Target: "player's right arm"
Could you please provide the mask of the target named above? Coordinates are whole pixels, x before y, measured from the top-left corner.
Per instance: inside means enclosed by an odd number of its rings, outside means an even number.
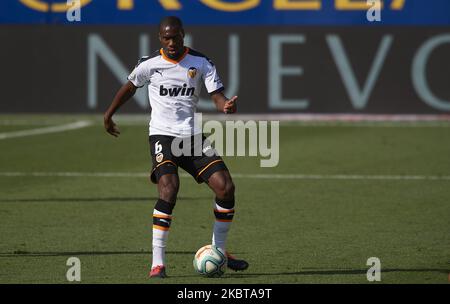
[[[104,115],[104,126],[107,132],[113,136],[117,137],[120,133],[115,123],[113,122],[112,117],[116,111],[132,97],[133,97],[136,92],[137,88],[143,87],[149,80],[150,74],[150,70],[148,66],[142,63],[148,60],[151,57],[145,56],[140,59],[138,63],[134,69],[128,77],[128,82],[123,85],[116,94],[114,98],[112,103]]]
[[[112,135],[116,137],[121,133],[112,119],[112,117],[116,111],[132,97],[133,97],[136,92],[137,88],[131,81],[129,81],[123,85],[116,94],[111,104],[107,110],[104,115],[104,126],[107,132]]]

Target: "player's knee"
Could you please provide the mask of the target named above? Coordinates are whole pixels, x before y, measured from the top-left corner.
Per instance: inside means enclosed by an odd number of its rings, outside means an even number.
[[[230,180],[226,179],[216,188],[216,196],[221,199],[230,200],[234,198],[235,188],[235,187],[234,183]]]
[[[178,191],[178,187],[176,185],[172,184],[167,184],[167,185],[161,188],[159,192],[159,194],[160,198],[170,203],[175,204]]]
[[[171,179],[165,179],[161,178],[158,184],[159,192],[160,199],[162,199],[173,204],[175,204],[177,195],[179,188],[179,183],[177,180]]]

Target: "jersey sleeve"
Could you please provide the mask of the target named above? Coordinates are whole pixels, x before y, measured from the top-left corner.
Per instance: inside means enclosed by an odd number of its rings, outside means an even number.
[[[150,70],[147,64],[142,63],[149,59],[149,57],[142,57],[138,62],[131,74],[126,78],[131,82],[137,87],[142,87],[147,83],[149,82],[150,78]]]
[[[220,90],[223,90],[224,88],[223,84],[218,74],[215,66],[211,60],[205,58],[206,62],[204,67],[203,80],[206,88],[209,94],[210,93]]]

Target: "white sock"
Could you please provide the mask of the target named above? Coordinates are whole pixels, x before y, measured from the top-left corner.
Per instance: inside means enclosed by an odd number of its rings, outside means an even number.
[[[165,247],[163,247],[153,246],[152,249],[153,254],[152,255],[152,268],[159,265],[165,265]]]
[[[214,225],[213,231],[212,244],[217,246],[225,252],[227,235],[231,225],[234,213],[234,209],[226,209],[221,207],[215,203],[214,211],[216,218]]]
[[[165,253],[166,245],[168,237],[170,224],[172,219],[171,215],[166,214],[155,209],[153,215],[153,227],[152,250],[152,268],[159,265],[165,265]]]

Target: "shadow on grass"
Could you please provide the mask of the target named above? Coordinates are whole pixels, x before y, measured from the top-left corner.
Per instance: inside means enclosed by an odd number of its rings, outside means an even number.
[[[298,275],[359,275],[367,273],[367,269],[331,269],[327,270],[310,270],[291,272],[282,272],[260,273],[233,273],[229,274],[229,277],[238,278],[254,277],[263,276],[275,276]],[[381,271],[382,273],[397,272],[435,272],[439,273],[448,274],[450,271],[449,269],[445,269],[423,268],[424,269],[416,268],[389,268],[383,269],[382,267]]]
[[[228,270],[226,276],[222,279],[250,278],[270,276],[288,276],[321,275],[325,276],[334,275],[364,275],[367,273],[367,269],[319,269],[315,270],[272,272],[259,272],[253,273],[250,271],[239,273]],[[0,252],[0,258],[13,258],[36,257],[47,257],[70,256],[90,256],[113,255],[151,255],[153,251],[84,251],[62,252],[31,252],[18,250],[13,252]],[[423,273],[428,272],[441,273],[447,275],[450,273],[450,269],[422,268],[382,268],[382,273],[409,272]],[[193,255],[196,253],[192,251],[169,251],[165,254],[172,255]],[[177,275],[175,276],[170,276],[170,278],[198,278],[198,275]]]
[[[155,202],[159,197],[111,197],[89,198],[57,198],[53,197],[51,198],[27,198],[5,199],[0,199],[0,203],[5,202],[131,202],[135,201],[144,202]],[[176,201],[189,200],[198,200],[211,199],[212,197],[178,197]]]
[[[109,255],[151,255],[153,251],[84,251],[62,252],[32,252],[17,250],[17,251],[6,253],[0,253],[0,258],[5,257],[11,258],[12,257],[16,258],[31,257],[46,257],[69,256],[86,256]],[[165,254],[172,255],[194,255],[196,252],[188,251],[169,251]]]
[[[235,273],[228,270],[225,276],[219,279],[228,279],[251,278],[271,276],[301,276],[312,275],[319,276],[342,275],[366,275],[368,269],[329,269],[327,270],[311,270],[305,271],[285,272],[278,272],[240,273]],[[424,273],[428,272],[441,273],[447,275],[449,274],[450,270],[440,269],[425,268],[421,269],[413,268],[415,269],[405,268],[385,268],[387,269],[382,269],[382,273],[405,273],[409,272]],[[170,276],[170,278],[198,278],[198,275],[179,275],[177,276]],[[210,283],[209,281],[204,283]],[[220,283],[219,281],[216,283]]]
[[[253,273],[249,272],[243,273],[236,273],[228,270],[224,276],[220,278],[212,278],[210,279],[205,277],[205,283],[223,283],[222,279],[223,280],[228,280],[246,278],[268,277],[275,276],[305,276],[309,275],[320,276],[343,275],[366,275],[368,269],[330,269],[326,270],[303,271],[287,272],[265,272]],[[390,268],[388,269],[382,269],[382,273],[387,273],[391,272],[398,273],[416,272],[423,273],[430,272],[446,274],[447,275],[450,271],[450,270],[438,269],[412,269]],[[189,275],[169,275],[169,279],[172,278],[176,279],[179,278],[199,278],[199,274],[193,274]]]

